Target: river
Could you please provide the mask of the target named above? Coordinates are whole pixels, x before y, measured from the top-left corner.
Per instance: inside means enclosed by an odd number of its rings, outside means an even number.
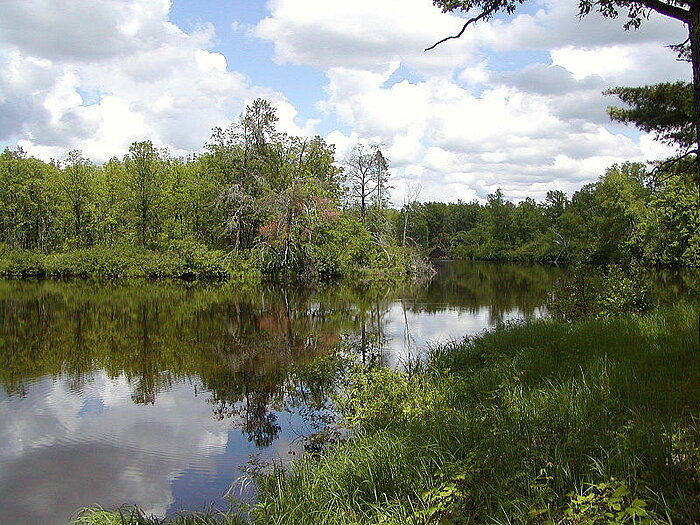
[[[98,505],[108,508],[134,503],[150,514],[170,515],[182,509],[201,510],[210,505],[226,507],[226,498],[250,500],[255,494],[246,472],[271,462],[286,463],[302,453],[303,439],[327,413],[327,383],[312,362],[341,345],[357,350],[358,358],[398,367],[433,344],[479,332],[500,322],[543,315],[549,294],[561,283],[562,269],[539,266],[451,262],[439,264],[437,277],[425,285],[328,286],[313,290],[275,286],[249,286],[228,283],[43,281],[0,281],[0,514],[3,522],[18,525],[65,525],[80,507]]]

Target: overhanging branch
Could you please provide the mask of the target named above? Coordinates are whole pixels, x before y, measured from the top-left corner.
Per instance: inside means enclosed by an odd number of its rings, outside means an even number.
[[[463,35],[466,30],[468,26],[492,15],[496,11],[493,9],[484,11],[478,15],[466,21],[458,34],[444,38],[424,50],[425,51],[429,51],[435,48],[439,45],[451,39],[458,39]]]
[[[693,149],[681,155],[668,160],[664,161],[659,164],[651,171],[650,175],[654,180],[654,184],[659,184],[664,182],[677,173],[670,173],[661,179],[657,179],[656,176],[661,172],[666,170],[670,168],[684,159],[690,156],[698,153],[698,149]]]
[[[672,4],[658,0],[641,0],[640,3],[653,10],[661,14],[688,24],[690,21],[690,11]]]

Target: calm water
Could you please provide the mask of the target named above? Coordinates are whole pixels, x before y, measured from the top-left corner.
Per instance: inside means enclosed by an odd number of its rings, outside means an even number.
[[[301,436],[313,430],[314,415],[323,415],[326,386],[305,364],[331,351],[340,341],[349,341],[391,367],[430,344],[464,336],[509,319],[541,315],[547,296],[562,276],[561,270],[550,267],[477,263],[445,263],[430,285],[360,289],[338,286],[316,291],[275,288],[246,288],[238,285],[165,283],[98,284],[80,281],[62,282],[0,281],[0,515],[3,523],[18,525],[65,524],[78,508],[97,504],[110,508],[128,502],[160,516],[182,509],[201,509],[211,504],[225,507],[224,495],[245,498],[253,497],[241,467],[253,461],[288,461],[303,449]]]

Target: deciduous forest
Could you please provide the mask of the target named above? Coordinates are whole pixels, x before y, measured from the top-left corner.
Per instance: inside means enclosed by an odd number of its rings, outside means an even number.
[[[334,162],[334,148],[319,137],[305,139],[276,132],[276,114],[269,103],[260,99],[253,102],[235,124],[226,129],[215,128],[203,154],[177,159],[147,141],[133,143],[127,155],[97,166],[75,149],[62,160],[46,163],[26,155],[21,149],[4,151],[0,157],[0,272],[9,275],[64,275],[218,277],[241,275],[288,275],[308,282],[343,277],[360,268],[387,273],[417,272],[419,257],[597,264],[638,262],[649,266],[697,266],[700,261],[700,225],[692,158],[648,168],[635,162],[611,166],[595,181],[570,196],[559,190],[549,191],[542,202],[529,198],[517,203],[507,200],[500,189],[489,195],[486,202],[422,203],[410,198],[400,210],[388,207],[389,163],[378,146],[357,146],[343,163]]]

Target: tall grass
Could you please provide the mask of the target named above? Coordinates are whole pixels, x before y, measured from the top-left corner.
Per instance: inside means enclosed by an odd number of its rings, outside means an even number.
[[[435,349],[426,363],[409,375],[379,369],[352,376],[340,405],[348,421],[357,427],[353,437],[322,456],[307,458],[260,480],[261,503],[254,512],[258,522],[269,524],[438,523],[538,523],[544,521],[574,523],[587,513],[614,514],[619,506],[623,522],[636,512],[645,513],[658,522],[693,523],[700,520],[700,350],[697,343],[697,313],[691,306],[682,305],[638,317],[592,320],[571,324],[546,320],[509,325],[477,338]]]
[[[148,515],[136,507],[126,506],[115,510],[106,510],[98,507],[85,509],[72,521],[72,525],[174,525],[244,525],[244,520],[240,516],[216,511],[210,511],[198,513],[186,513],[171,519],[161,519],[157,517]]]
[[[571,324],[546,319],[506,325],[478,337],[433,349],[427,361],[412,364],[410,374],[377,369],[351,374],[337,403],[354,431],[351,438],[257,479],[260,503],[249,510],[251,521],[258,524],[331,525],[461,523],[555,523],[559,524],[700,523],[700,349],[697,342],[697,307],[679,305],[640,316],[582,321]],[[79,525],[159,524],[156,518],[92,509],[76,519]],[[242,523],[240,515],[192,515],[167,523]]]

